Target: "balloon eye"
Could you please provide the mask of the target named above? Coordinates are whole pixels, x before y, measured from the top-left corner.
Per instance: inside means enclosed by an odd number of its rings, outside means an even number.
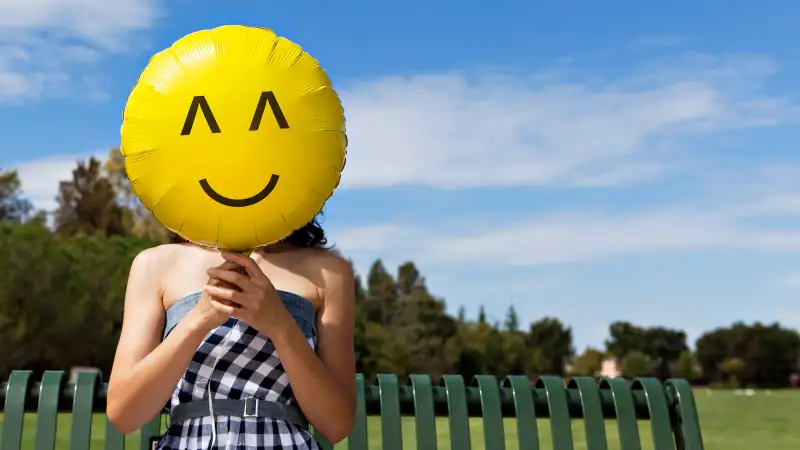
[[[271,91],[263,91],[260,96],[250,126],[249,131],[255,131],[259,130],[265,110],[268,104],[280,129],[289,129],[289,124],[276,98],[275,94]],[[184,124],[182,128],[181,135],[190,135],[199,109],[202,113],[212,133],[220,133],[221,130],[205,96],[193,96]]]

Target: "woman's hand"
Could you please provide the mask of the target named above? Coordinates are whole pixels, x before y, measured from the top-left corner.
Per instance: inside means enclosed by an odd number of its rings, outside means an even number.
[[[190,313],[191,319],[199,329],[208,332],[222,325],[230,318],[230,314],[219,310],[213,307],[211,296],[208,292],[203,291],[198,302]],[[226,261],[221,264],[209,270],[209,274],[212,270],[216,272],[235,272],[240,269],[239,265],[229,261]],[[219,277],[210,276],[207,282],[208,285],[231,289],[236,289],[236,287]]]
[[[222,253],[226,262],[240,266],[243,271],[226,270],[221,267],[209,268],[208,273],[211,278],[226,282],[230,286],[207,284],[203,291],[210,296],[209,305],[221,314],[237,317],[267,336],[294,323],[293,319],[285,308],[275,288],[252,258],[237,253]]]

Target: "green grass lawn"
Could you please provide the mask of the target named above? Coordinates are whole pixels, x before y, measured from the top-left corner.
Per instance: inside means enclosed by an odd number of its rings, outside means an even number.
[[[709,450],[796,449],[800,448],[800,395],[800,391],[774,391],[770,394],[760,390],[755,396],[736,396],[732,392],[714,391],[710,396],[706,390],[697,390],[696,394],[705,446]],[[69,449],[70,414],[64,414],[59,417],[57,449]],[[93,449],[101,450],[105,426],[104,415],[97,414],[93,426]],[[34,449],[35,414],[29,414],[24,425],[24,450]],[[405,449],[415,449],[413,418],[403,418],[403,441]],[[380,449],[380,424],[377,418],[369,418],[370,449]],[[508,418],[505,423],[507,450],[516,450],[516,421]],[[471,420],[473,449],[484,449],[480,418]],[[438,439],[441,449],[449,449],[447,418],[439,418],[437,424]],[[582,421],[574,421],[573,426],[576,450],[586,449]],[[540,419],[538,426],[543,450],[551,448],[549,436],[549,422]],[[608,421],[607,430],[611,449],[619,449],[615,422]],[[651,449],[649,427],[646,421],[639,425],[645,449]],[[127,449],[138,450],[138,434],[128,436]],[[346,449],[346,442],[336,446],[337,449]]]

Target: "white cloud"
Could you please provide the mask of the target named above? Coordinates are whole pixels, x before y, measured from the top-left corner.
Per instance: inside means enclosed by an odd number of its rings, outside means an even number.
[[[65,86],[75,83],[89,90],[88,96],[95,98],[102,94],[93,91],[94,81],[75,73],[74,66],[97,61],[102,55],[123,50],[130,45],[132,34],[149,28],[160,15],[159,0],[0,0],[0,102],[23,102],[37,99],[45,95],[66,96]]]
[[[15,32],[25,34],[35,31],[46,30],[50,33],[80,38],[100,47],[109,47],[119,44],[119,39],[131,31],[147,29],[157,17],[158,11],[156,2],[152,0],[121,0],[110,2],[103,0],[0,0],[0,25],[6,35]]]
[[[760,90],[765,78],[777,69],[769,57],[740,55],[725,57],[691,54],[649,64],[618,75],[613,81],[597,80],[574,82],[572,74],[528,74],[516,77],[484,74],[473,77],[458,73],[403,77],[391,77],[351,84],[341,92],[348,117],[348,133],[351,145],[342,184],[346,187],[382,187],[398,185],[422,185],[442,188],[527,185],[592,186],[642,182],[679,168],[680,155],[675,144],[696,136],[733,129],[771,125],[795,116],[798,108],[782,99],[769,97]]]
[[[390,257],[396,260],[413,259],[429,266],[528,266],[601,260],[629,255],[710,250],[734,250],[776,252],[800,252],[800,228],[789,226],[780,227],[763,225],[763,221],[773,219],[800,218],[800,182],[796,170],[764,170],[749,174],[750,184],[730,184],[723,194],[711,190],[704,194],[698,190],[696,198],[672,205],[660,205],[625,213],[597,210],[572,210],[568,212],[547,212],[528,216],[523,220],[504,222],[500,219],[490,224],[468,217],[460,217],[457,228],[432,221],[423,225],[407,223],[381,223],[342,229],[335,234],[335,242],[348,254]]]

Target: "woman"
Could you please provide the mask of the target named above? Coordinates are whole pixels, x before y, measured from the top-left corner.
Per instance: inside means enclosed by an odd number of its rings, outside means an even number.
[[[109,382],[107,398],[107,418],[125,435],[145,425],[169,403],[171,423],[155,448],[167,450],[222,449],[319,449],[308,429],[308,422],[330,442],[339,442],[349,434],[355,415],[354,310],[355,282],[350,264],[324,248],[326,238],[316,219],[280,243],[265,247],[248,256],[218,252],[188,243],[169,244],[145,250],[133,260],[128,281],[122,330]]]

